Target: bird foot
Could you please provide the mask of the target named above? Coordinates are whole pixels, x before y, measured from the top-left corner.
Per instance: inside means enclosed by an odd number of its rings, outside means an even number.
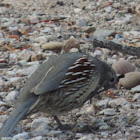
[[[62,130],[71,130],[72,128],[70,125],[66,124],[64,125],[63,125],[56,127]]]
[[[72,129],[70,125],[67,124],[63,125],[60,121],[57,116],[53,116],[56,121],[58,125],[57,129],[58,128],[62,130],[68,130]]]

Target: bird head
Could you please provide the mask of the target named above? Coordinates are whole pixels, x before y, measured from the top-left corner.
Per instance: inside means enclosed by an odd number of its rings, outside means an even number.
[[[105,89],[103,90],[107,90],[107,89],[115,87],[116,82],[117,84],[118,79],[115,72],[112,67],[105,63],[104,62],[101,70],[102,71],[101,74],[101,81],[100,79],[102,87]]]

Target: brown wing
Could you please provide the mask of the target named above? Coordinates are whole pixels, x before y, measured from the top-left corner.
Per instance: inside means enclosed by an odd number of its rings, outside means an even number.
[[[93,62],[93,61],[87,58],[89,57],[85,55],[83,56],[78,59],[77,60],[73,65],[69,67],[65,75],[65,77],[60,84],[59,88],[60,87],[61,88],[66,87],[72,85],[72,87],[75,83],[75,89],[76,87],[79,88],[83,86],[83,85],[87,83],[87,82],[90,78],[91,77],[93,72],[96,70],[96,66]]]

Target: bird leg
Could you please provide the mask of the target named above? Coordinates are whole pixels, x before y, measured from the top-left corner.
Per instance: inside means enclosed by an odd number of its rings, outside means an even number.
[[[60,121],[57,116],[53,116],[58,125],[58,129],[59,128],[62,130],[67,130],[72,128],[70,126],[66,124],[67,125],[63,125]]]

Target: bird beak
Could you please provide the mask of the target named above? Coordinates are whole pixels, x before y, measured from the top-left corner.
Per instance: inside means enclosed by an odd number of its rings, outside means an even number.
[[[122,78],[124,78],[126,76],[123,74],[119,75],[117,75],[117,82]]]

